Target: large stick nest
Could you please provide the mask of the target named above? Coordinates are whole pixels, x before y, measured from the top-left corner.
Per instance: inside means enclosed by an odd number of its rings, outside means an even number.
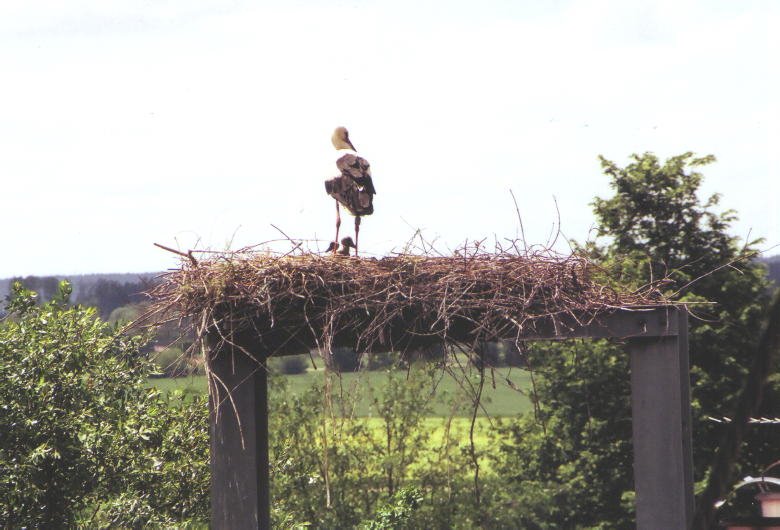
[[[201,338],[251,345],[255,351],[273,355],[300,353],[316,348],[327,353],[334,346],[350,346],[360,352],[379,351],[406,351],[445,341],[471,347],[481,342],[510,339],[519,341],[536,336],[564,335],[572,327],[588,325],[611,312],[669,305],[655,284],[633,290],[610,287],[603,271],[582,256],[557,256],[547,252],[535,255],[506,252],[486,253],[476,250],[445,257],[402,254],[383,258],[351,258],[300,252],[296,254],[249,253],[245,252],[214,254],[201,261],[182,262],[181,268],[167,273],[153,292],[158,314],[168,318],[183,318],[193,322]]]

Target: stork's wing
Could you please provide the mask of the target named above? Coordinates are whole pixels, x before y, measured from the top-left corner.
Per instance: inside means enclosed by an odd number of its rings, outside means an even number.
[[[357,185],[363,187],[366,192],[374,196],[376,193],[371,176],[367,175],[359,178],[353,178],[353,179]]]
[[[343,175],[349,177],[359,186],[363,187],[366,191],[372,195],[376,193],[371,176],[370,166],[367,160],[354,153],[347,153],[340,156],[336,163],[339,170]]]

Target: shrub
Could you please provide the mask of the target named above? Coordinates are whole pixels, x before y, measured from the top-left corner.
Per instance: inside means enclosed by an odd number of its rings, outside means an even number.
[[[131,304],[118,307],[112,310],[108,318],[109,323],[115,323],[122,325],[132,322],[145,310],[145,306],[137,304]]]
[[[417,510],[424,498],[423,494],[416,488],[412,487],[407,487],[399,490],[379,509],[371,520],[364,523],[362,527],[366,530],[402,530],[409,527],[410,520],[415,510]]]
[[[332,349],[332,357],[333,363],[336,369],[342,372],[352,372],[357,371],[360,367],[360,358],[358,353],[352,348],[340,347]]]
[[[15,284],[8,308],[11,317],[0,323],[0,520],[4,527],[137,527],[151,525],[177,525],[189,521],[203,521],[208,515],[208,432],[204,399],[183,400],[181,394],[166,398],[146,385],[151,366],[139,353],[142,338],[123,335],[98,318],[94,308],[68,307],[69,286],[65,281],[52,301],[36,306],[34,293]]]
[[[291,375],[305,373],[307,369],[307,363],[304,356],[297,355],[295,356],[288,356],[281,359],[280,371],[284,374]]]
[[[398,355],[391,352],[377,352],[373,353],[367,354],[367,366],[368,370],[376,370],[390,368],[396,366],[399,362]]]
[[[183,352],[180,348],[172,346],[151,354],[150,358],[156,367],[158,372],[162,373],[169,377],[175,377],[185,375],[190,371],[185,361]]]

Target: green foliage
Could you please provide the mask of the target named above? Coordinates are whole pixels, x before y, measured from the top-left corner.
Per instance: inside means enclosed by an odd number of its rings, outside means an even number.
[[[153,365],[139,352],[143,339],[118,334],[115,328],[101,321],[94,309],[68,306],[66,284],[53,301],[38,305],[33,294],[17,286],[9,309],[13,314],[0,325],[0,430],[0,522],[7,527],[201,527],[207,523],[209,486],[207,408],[205,397],[174,390],[161,392],[147,385]],[[276,528],[349,528],[364,524],[372,528],[472,528],[476,524],[471,461],[466,448],[467,430],[451,422],[429,418],[434,402],[431,392],[437,383],[432,374],[415,368],[407,372],[389,371],[373,385],[357,385],[333,376],[303,392],[290,392],[283,378],[271,378],[271,404],[273,519]],[[497,498],[495,479],[483,470],[485,499]],[[372,419],[353,419],[356,403],[370,404]],[[457,396],[445,407],[455,411],[463,396]],[[481,508],[481,522],[491,505],[486,501]],[[323,399],[327,386],[332,399]]]
[[[280,360],[280,372],[288,375],[301,374],[306,372],[308,365],[307,360],[305,356],[298,355],[294,356],[288,356]]]
[[[445,423],[445,429],[438,429],[435,443],[431,440],[430,411],[434,383],[429,372],[414,368],[409,373],[388,371],[381,388],[365,390],[372,396],[374,417],[369,421],[352,417],[354,403],[360,399],[361,387],[344,388],[335,376],[303,393],[291,393],[284,378],[273,378],[271,392],[271,443],[273,515],[275,526],[293,527],[303,521],[316,528],[351,528],[361,525],[397,523],[397,528],[471,528],[475,526],[475,508],[473,498],[473,472],[467,452],[468,432]],[[500,488],[492,481],[488,488],[491,492]],[[326,399],[328,387],[332,387],[330,400]],[[411,500],[424,497],[424,502]]]
[[[143,339],[118,334],[115,328],[101,321],[94,309],[68,306],[66,285],[59,294],[53,301],[37,305],[33,293],[17,287],[10,306],[11,316],[0,325],[0,446],[0,522],[7,527],[202,527],[207,524],[209,483],[207,410],[206,397],[174,390],[161,392],[147,385],[153,366],[139,350]],[[390,370],[371,384],[355,384],[360,373],[342,379],[333,375],[305,391],[290,392],[284,378],[271,378],[272,514],[275,527],[367,528],[467,528],[496,519],[486,516],[501,489],[495,477],[483,469],[483,505],[476,507],[473,498],[473,469],[467,449],[467,429],[454,422],[429,418],[434,402],[431,390],[438,384],[433,373],[414,368],[407,372]],[[370,404],[371,419],[354,419],[357,403]],[[456,411],[463,396],[455,396],[444,408]]]
[[[674,157],[662,164],[653,154],[633,155],[633,162],[623,169],[602,158],[602,164],[617,194],[610,200],[594,200],[595,212],[602,224],[601,233],[615,238],[608,247],[588,246],[591,253],[618,272],[624,280],[641,283],[666,277],[668,293],[676,293],[684,301],[705,301],[711,303],[694,307],[696,317],[690,320],[690,350],[694,412],[694,450],[696,479],[700,480],[716,449],[717,425],[703,420],[708,416],[729,415],[733,411],[737,394],[742,385],[756,345],[769,300],[765,269],[755,261],[757,241],[742,242],[727,232],[737,215],[732,209],[718,214],[711,209],[720,202],[717,193],[702,203],[696,194],[703,176],[692,169],[714,162],[713,156],[697,158],[690,152]],[[627,262],[635,263],[634,267],[626,267]]]
[[[608,199],[595,198],[593,205],[599,222],[598,235],[608,238],[603,246],[591,242],[582,249],[605,267],[620,284],[638,286],[663,279],[667,292],[684,300],[713,302],[693,307],[699,319],[691,319],[690,346],[694,416],[695,479],[700,480],[717,447],[716,425],[703,419],[708,415],[730,415],[749,363],[767,304],[767,285],[762,268],[753,261],[755,241],[744,244],[727,232],[735,216],[734,211],[714,212],[720,198],[715,194],[702,203],[696,195],[703,176],[695,169],[715,161],[711,156],[699,158],[688,152],[662,162],[653,154],[634,155],[624,169],[602,157],[602,165],[616,194]],[[550,528],[581,526],[604,528],[624,528],[633,526],[629,367],[623,349],[599,341],[575,345],[534,345],[528,355],[532,365],[537,371],[538,418],[523,417],[507,430],[514,442],[505,446],[498,466],[502,474],[513,475],[520,514],[516,526]],[[768,456],[768,446],[748,450],[753,457],[752,471],[763,467],[758,463]]]
[[[378,509],[373,519],[363,524],[364,530],[403,530],[410,527],[409,523],[412,515],[422,502],[424,497],[418,489],[411,487],[399,489],[386,504]]]
[[[418,371],[414,377],[405,378],[396,371],[388,371],[386,383],[379,396],[375,396],[373,400],[374,407],[383,424],[382,438],[374,444],[373,453],[381,456],[387,491],[390,496],[394,494],[403,478],[411,461],[416,457],[427,442],[428,433],[421,428],[424,419],[431,411],[430,403],[432,383],[428,377],[421,377]]]
[[[172,346],[150,354],[150,358],[154,364],[157,372],[162,373],[169,377],[174,377],[184,375],[188,372],[185,360],[185,355],[179,347]]]
[[[147,306],[144,304],[130,304],[118,307],[112,310],[108,318],[108,322],[114,324],[124,325],[134,321],[143,313]]]
[[[703,177],[701,173],[689,169],[703,166],[716,161],[713,156],[697,158],[690,152],[670,158],[663,165],[654,154],[632,155],[632,162],[624,168],[600,156],[603,171],[611,178],[610,184],[616,194],[608,199],[594,198],[593,207],[599,221],[598,235],[613,238],[612,249],[624,255],[638,251],[660,267],[687,264],[693,260],[708,257],[701,251],[716,252],[707,260],[716,263],[722,252],[731,257],[733,238],[726,234],[729,223],[736,218],[732,210],[718,214],[709,209],[718,204],[720,195],[711,195],[702,205],[696,194]]]
[[[295,513],[299,520],[314,521],[321,528],[353,527],[360,523],[381,498],[393,494],[409,465],[421,451],[422,445],[410,446],[415,439],[408,434],[419,430],[419,423],[426,408],[419,390],[424,380],[413,375],[404,385],[396,378],[388,378],[388,388],[374,403],[381,411],[384,424],[381,438],[366,423],[349,418],[349,408],[355,400],[355,395],[342,394],[334,389],[330,403],[323,398],[324,388],[317,384],[303,394],[292,395],[287,392],[282,380],[274,378],[272,391],[279,396],[272,401],[271,429],[276,435],[272,441],[272,461],[276,463],[273,474],[273,494],[281,513]]]
[[[621,503],[621,498],[633,489],[631,470],[631,411],[629,397],[628,364],[623,347],[604,341],[590,343],[541,343],[533,345],[527,353],[530,363],[539,370],[536,382],[537,415],[527,414],[504,428],[498,441],[503,443],[501,454],[496,463],[499,475],[506,477],[512,485],[511,494],[519,509],[507,514],[513,528],[565,528],[584,527],[631,528],[632,503]]]
[[[357,371],[360,367],[360,356],[354,349],[345,347],[337,347],[332,350],[331,359],[336,369],[340,372],[352,372]]]
[[[377,370],[385,370],[397,366],[399,363],[398,355],[391,352],[372,352],[364,354],[367,361],[365,364],[365,369],[370,371]]]
[[[169,524],[202,519],[207,515],[207,430],[202,399],[182,404],[179,396],[165,397],[145,385],[150,366],[138,352],[142,338],[121,335],[98,318],[94,310],[68,306],[69,285],[63,283],[53,301],[36,306],[33,293],[16,284],[8,307],[11,317],[0,324],[0,476],[0,519],[6,527],[137,526],[152,524]]]
[[[780,287],[780,255],[776,255],[770,257],[761,259],[761,261],[767,268],[767,274],[769,278],[773,283],[773,286],[776,288]]]

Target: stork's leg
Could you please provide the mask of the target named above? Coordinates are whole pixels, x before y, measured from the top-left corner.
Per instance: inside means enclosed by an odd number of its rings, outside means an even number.
[[[338,201],[335,201],[336,207],[336,235],[334,240],[336,244],[333,250],[334,255],[338,249],[338,245],[339,239],[338,239],[340,224],[341,226],[340,207]]]
[[[356,216],[355,219],[355,255],[357,258],[358,254],[359,232],[359,228],[361,220],[361,216]]]

